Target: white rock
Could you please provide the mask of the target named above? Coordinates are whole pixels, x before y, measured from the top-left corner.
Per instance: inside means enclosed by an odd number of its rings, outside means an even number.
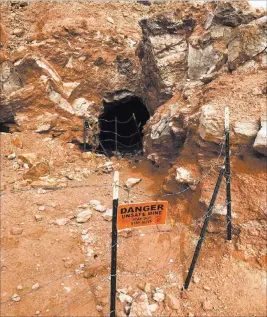
[[[257,134],[253,147],[256,151],[267,156],[267,120],[266,116],[262,116],[261,119],[261,127]]]
[[[111,161],[104,163],[104,164],[97,167],[98,169],[102,169],[103,173],[110,173],[114,170],[113,166],[113,162],[109,162]]]
[[[62,226],[66,225],[69,221],[69,219],[67,218],[59,218],[61,219],[56,219],[56,221],[55,221],[58,226]]]
[[[114,24],[114,21],[112,17],[107,17],[107,21],[111,23],[112,24]]]
[[[97,305],[96,308],[97,311],[99,312],[103,311],[103,307],[101,305]]]
[[[22,290],[23,288],[23,286],[22,285],[18,285],[17,288],[17,290]]]
[[[233,129],[234,129],[235,137],[236,138],[235,143],[240,144],[248,144],[251,139],[256,137],[257,133],[259,129],[259,125],[257,121],[255,120],[251,121],[245,120],[241,121],[236,122]]]
[[[95,206],[101,205],[100,201],[96,200],[90,200],[90,202],[89,202],[92,207],[97,207]]]
[[[196,283],[196,284],[200,282],[200,278],[196,276],[193,277],[193,282]]]
[[[36,290],[40,287],[39,283],[37,283],[32,286],[32,290]]]
[[[193,184],[194,182],[194,178],[193,180],[191,171],[182,167],[180,167],[176,169],[176,176],[175,178],[178,183]]]
[[[92,210],[90,209],[86,209],[88,210],[85,210],[77,214],[76,222],[77,221],[79,223],[84,223],[90,219],[92,214]]]
[[[16,302],[17,302],[21,300],[20,296],[19,295],[15,293],[14,295],[13,293],[12,300]]]
[[[94,253],[94,251],[92,247],[88,246],[87,249],[87,253],[85,254],[89,257],[91,257]]]
[[[107,221],[111,221],[112,219],[113,214],[113,210],[111,209],[107,209],[102,215],[103,218]]]
[[[135,299],[137,300],[133,302],[131,306],[131,309],[129,317],[134,317],[138,316],[143,317],[152,317],[152,314],[149,308],[150,305],[149,304],[147,295],[145,293]]]
[[[158,302],[164,301],[165,297],[164,293],[162,292],[164,291],[158,288],[156,288],[156,291],[153,295],[153,299]]]
[[[7,160],[12,160],[16,158],[16,154],[14,153],[10,154],[7,158],[9,159]]]
[[[52,127],[50,123],[41,123],[40,125],[39,123],[36,127],[36,128],[35,132],[40,133],[49,131]]]
[[[154,303],[156,304],[151,304],[149,305],[149,309],[151,313],[155,312],[158,308],[158,304]]]
[[[45,210],[45,206],[41,206],[37,209],[40,211],[44,211]]]
[[[75,112],[78,116],[84,116],[89,115],[89,108],[95,103],[91,102],[90,102],[84,98],[77,98],[79,99],[75,99],[72,105],[73,108]]]
[[[217,143],[219,144],[223,139],[224,135],[224,117],[222,111],[219,111],[215,106],[211,104],[207,104],[207,105],[202,106],[201,111],[200,121],[198,131],[202,139],[206,141]]]
[[[106,210],[106,207],[102,205],[98,205],[94,207],[95,210],[102,213],[103,212]]]
[[[140,178],[130,178],[125,182],[125,186],[128,188],[131,188],[135,185],[139,183],[141,180]]]
[[[132,303],[133,300],[131,296],[121,293],[118,295],[118,299],[119,299],[121,303]]]
[[[145,292],[147,293],[151,293],[151,284],[150,283],[146,283],[144,289]]]

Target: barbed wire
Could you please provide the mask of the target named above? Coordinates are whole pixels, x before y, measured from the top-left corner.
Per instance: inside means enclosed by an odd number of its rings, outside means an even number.
[[[142,143],[140,141],[132,145],[126,145],[118,141],[111,139],[104,139],[106,140],[101,140],[101,142],[114,142],[126,148],[131,148],[136,146],[137,145]]]
[[[52,284],[65,278],[74,276],[74,274],[78,274],[76,272],[77,269],[68,273],[55,278],[54,280],[51,280],[46,283],[39,285],[38,289],[34,290],[30,290],[30,291],[21,295],[20,296],[21,299],[25,297],[42,289]],[[12,297],[11,297],[6,300],[2,302],[0,302],[1,305],[6,304],[9,302],[13,301]]]
[[[120,134],[113,131],[103,130],[101,130],[101,133],[111,133],[120,137],[125,138],[130,138],[138,134],[140,133],[138,131],[130,135],[126,136],[120,135]]]
[[[99,121],[103,121],[111,123],[112,122],[116,122],[120,124],[125,124],[129,122],[133,119],[134,119],[134,115],[133,114],[130,118],[125,121],[120,121],[115,119],[111,120],[107,120],[102,118],[98,118]]]

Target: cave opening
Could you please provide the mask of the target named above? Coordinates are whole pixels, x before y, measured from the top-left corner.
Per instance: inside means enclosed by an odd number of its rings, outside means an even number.
[[[11,118],[11,120],[4,122],[0,122],[0,132],[7,133],[12,133],[12,127],[16,126],[15,125],[14,119],[13,121]]]
[[[124,155],[128,153],[135,154],[142,152],[142,146],[143,128],[150,116],[147,108],[140,98],[133,96],[128,96],[125,98],[110,102],[104,102],[104,112],[99,118],[99,127],[100,131],[99,136],[99,150],[105,152],[109,155],[115,154],[116,152]]]

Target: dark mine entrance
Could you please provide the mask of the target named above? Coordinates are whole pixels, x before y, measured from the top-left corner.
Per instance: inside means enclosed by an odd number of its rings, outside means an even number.
[[[104,102],[104,112],[99,119],[99,126],[100,130],[99,139],[100,143],[99,150],[103,151],[103,146],[108,154],[114,154],[114,152],[122,153],[135,153],[142,150],[142,145],[143,127],[149,118],[149,113],[146,107],[138,97],[130,96],[119,101],[109,102],[110,103]]]

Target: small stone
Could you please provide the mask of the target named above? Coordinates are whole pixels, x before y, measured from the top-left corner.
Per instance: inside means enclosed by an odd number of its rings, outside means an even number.
[[[74,263],[75,262],[71,259],[69,259],[65,261],[64,264],[65,268],[69,268],[73,267]]]
[[[132,303],[133,300],[131,296],[121,293],[120,293],[118,297],[121,303]]]
[[[92,207],[97,207],[95,206],[101,205],[100,201],[96,200],[90,200],[89,203]]]
[[[32,286],[32,290],[36,290],[39,289],[40,286],[39,283],[37,283]]]
[[[23,35],[24,34],[24,30],[19,28],[16,28],[13,30],[13,34],[19,37]]]
[[[209,291],[211,288],[207,286],[203,286],[203,288],[204,290]]]
[[[133,187],[133,186],[137,184],[142,180],[139,178],[130,178],[125,182],[125,186],[129,189]]]
[[[23,230],[23,228],[17,227],[16,228],[15,226],[11,228],[10,233],[13,235],[18,235],[22,234]]]
[[[112,219],[113,212],[112,209],[108,209],[105,211],[106,212],[102,214],[102,217],[107,221],[111,221]]]
[[[14,153],[10,154],[7,158],[9,159],[7,160],[12,160],[16,158],[16,154]]]
[[[204,301],[202,304],[203,309],[206,311],[210,311],[214,308],[213,307],[210,301]]]
[[[145,292],[147,293],[151,293],[151,284],[150,283],[146,283],[144,289]]]
[[[156,288],[156,291],[153,295],[153,299],[158,302],[160,302],[164,301],[165,297],[164,293],[162,292],[164,291],[158,288]]]
[[[114,24],[114,21],[112,17],[107,17],[107,21],[111,23],[112,24]]]
[[[20,296],[19,295],[15,293],[14,295],[13,293],[12,300],[16,302],[17,302],[21,300]]]
[[[88,210],[85,210],[81,212],[77,215],[76,221],[79,223],[84,223],[88,221],[91,217],[92,213],[92,210],[90,209],[86,209]]]
[[[44,211],[45,210],[45,206],[41,206],[37,209],[40,211]]]
[[[36,311],[35,314],[38,315],[40,314],[40,311]]]
[[[189,312],[188,315],[188,317],[194,317],[195,315],[193,313]]]
[[[23,288],[23,286],[22,285],[18,285],[17,288],[17,290],[22,290]]]
[[[84,170],[82,173],[84,178],[88,178],[90,175],[91,174],[89,170]]]
[[[97,305],[96,308],[97,311],[99,312],[103,311],[103,307],[101,305]]]
[[[95,210],[102,213],[102,211],[103,213],[106,209],[107,208],[101,205],[98,205],[94,207]]]
[[[156,304],[151,304],[149,305],[149,309],[151,313],[155,312],[158,308],[158,304],[154,303]]]
[[[44,216],[42,215],[35,215],[35,218],[37,222],[39,222],[43,220]]]
[[[193,282],[196,283],[196,284],[200,282],[200,278],[196,276],[193,277]]]
[[[174,310],[178,310],[182,307],[180,307],[180,303],[178,299],[178,298],[171,294],[168,294],[166,300],[169,307]]]
[[[63,226],[67,224],[69,221],[69,219],[67,218],[59,218],[61,219],[56,219],[55,223],[59,226]]]

